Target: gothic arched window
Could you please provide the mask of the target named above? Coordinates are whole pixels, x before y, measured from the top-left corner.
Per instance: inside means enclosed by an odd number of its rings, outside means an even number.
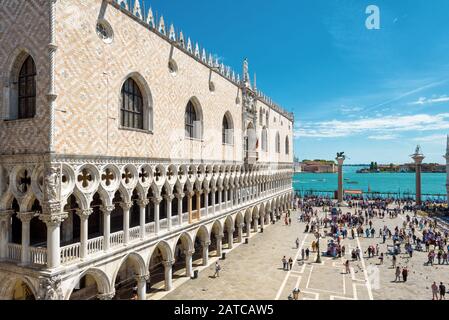
[[[290,137],[286,136],[285,143],[285,152],[288,156],[289,152],[289,138]]]
[[[222,129],[222,143],[225,144],[233,144],[233,129],[231,117],[228,113],[226,113],[223,118]]]
[[[33,58],[29,55],[22,65],[19,75],[18,80],[18,119],[34,118],[36,111],[36,67]]]
[[[262,151],[266,152],[268,151],[268,147],[267,142],[268,142],[267,135],[267,130],[265,126],[262,131],[262,135],[261,139],[262,143],[261,142]]]
[[[280,153],[280,136],[278,131],[276,134],[275,147],[276,145],[276,153]]]
[[[143,99],[141,91],[138,85],[132,78],[128,78],[125,82],[122,87],[121,94],[122,98],[121,109],[121,125],[126,128],[140,129],[144,129],[144,112]]]
[[[194,104],[192,100],[190,100],[187,105],[186,107],[185,114],[185,133],[187,138],[197,139],[201,139],[202,132],[201,131],[201,114],[199,108]]]

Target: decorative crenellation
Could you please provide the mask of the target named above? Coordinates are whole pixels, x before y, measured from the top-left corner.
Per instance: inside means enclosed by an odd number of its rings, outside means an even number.
[[[134,0],[134,4],[131,11],[129,0],[109,0],[121,10],[131,15],[142,23],[146,25],[148,29],[156,33],[164,39],[172,44],[182,51],[201,63],[207,66],[238,86],[242,88],[246,87],[255,93],[258,100],[260,100],[288,119],[294,121],[293,113],[287,112],[277,104],[269,97],[258,89],[256,85],[256,78],[254,75],[254,86],[251,86],[251,81],[249,75],[245,71],[248,67],[247,59],[245,59],[243,69],[243,78],[229,66],[227,66],[217,58],[213,59],[216,55],[207,52],[206,48],[200,46],[198,42],[193,42],[189,36],[185,41],[185,36],[182,31],[177,32],[173,23],[167,28],[163,15],[160,16],[159,21],[155,17],[152,8],[149,8],[147,13],[143,10],[139,0]]]

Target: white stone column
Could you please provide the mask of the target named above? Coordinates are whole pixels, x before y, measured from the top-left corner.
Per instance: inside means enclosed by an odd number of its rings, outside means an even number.
[[[79,209],[77,211],[78,216],[79,214],[80,220],[80,257],[81,259],[85,259],[88,255],[88,220],[90,215],[92,214],[93,210],[89,208],[85,210]]]
[[[208,217],[208,209],[209,195],[210,189],[204,189],[205,199],[204,197],[205,201],[205,216]]]
[[[177,194],[176,196],[178,200],[178,213],[179,225],[182,226],[183,222],[183,212],[182,203],[184,195],[182,192],[181,194]]]
[[[146,300],[147,293],[146,290],[147,282],[149,279],[149,275],[143,275],[145,276],[140,276],[136,277],[137,284],[137,288],[138,300]]]
[[[251,231],[251,220],[247,219],[246,222],[247,235],[246,235],[248,239],[250,237]]]
[[[227,210],[228,204],[228,189],[226,186],[224,189],[224,210]]]
[[[242,223],[238,225],[238,241],[240,244],[243,240],[243,228],[244,224]]]
[[[149,203],[149,201],[148,199],[139,200],[139,202],[138,203],[140,211],[139,212],[139,223],[140,229],[139,231],[141,240],[145,239],[146,236],[145,231],[146,219],[145,221],[146,208]]]
[[[172,267],[174,262],[172,261],[164,261],[163,263],[164,267],[165,279],[165,291],[170,291],[172,288]]]
[[[263,231],[265,223],[265,213],[264,213],[260,215],[261,229],[261,231]]]
[[[254,220],[254,232],[257,233],[258,231],[258,224],[259,216],[255,216],[253,220]]]
[[[158,235],[160,230],[160,216],[159,209],[162,198],[160,197],[154,197],[152,200],[154,204],[154,214],[155,230],[155,234]]]
[[[106,253],[110,248],[110,217],[112,212],[115,208],[115,206],[111,205],[113,206],[105,206],[101,208],[101,210],[103,214],[103,249]]]
[[[223,189],[224,188],[220,187],[218,189],[218,195],[219,209],[219,213],[223,212],[222,211],[222,193]]]
[[[233,234],[235,230],[233,229],[235,228],[229,228],[227,232],[228,232],[228,249],[232,249],[233,247],[234,238]]]
[[[22,212],[17,214],[18,218],[21,220],[22,224],[22,233],[21,242],[22,248],[21,263],[22,265],[26,265],[30,263],[30,223],[31,219],[35,216],[35,212]]]
[[[6,211],[0,211],[0,259],[6,259],[8,254],[7,246],[8,246],[10,232],[11,218],[14,212],[12,210],[8,210]]]
[[[230,201],[231,207],[234,207],[234,189],[232,186],[230,189]]]
[[[203,250],[202,254],[203,266],[207,266],[208,265],[209,257],[209,249],[210,241],[203,241],[201,242],[202,246],[202,250]]]
[[[211,192],[212,212],[214,216],[216,213],[215,205],[217,204],[215,204],[216,200],[215,197],[216,193],[216,189],[214,188],[211,189]]]
[[[185,253],[186,267],[186,277],[187,277],[191,278],[193,275],[193,270],[192,263],[194,251],[187,250],[183,253]]]
[[[214,237],[216,237],[217,249],[217,256],[220,257],[221,257],[222,253],[222,244],[223,234],[219,234]]]
[[[171,231],[172,227],[172,219],[171,221],[172,215],[172,201],[174,198],[174,196],[172,195],[169,195],[165,196],[167,215],[167,227],[168,231]]]
[[[54,215],[46,214],[40,214],[39,219],[45,223],[47,227],[47,268],[51,269],[58,268],[61,262],[60,251],[60,226],[63,220],[69,215],[65,213],[53,214]]]
[[[123,223],[124,241],[124,245],[127,245],[129,242],[129,234],[130,214],[130,210],[132,206],[132,202],[126,202],[128,203],[122,202],[121,205],[123,212]]]

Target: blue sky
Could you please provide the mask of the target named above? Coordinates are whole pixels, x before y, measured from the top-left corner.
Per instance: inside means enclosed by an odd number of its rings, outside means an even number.
[[[300,159],[333,158],[338,151],[345,151],[349,158],[348,163],[364,163],[375,161],[380,163],[407,162],[417,143],[421,145],[427,161],[444,163],[445,137],[449,130],[449,0],[371,0],[285,0],[281,1],[263,0],[206,0],[185,1],[177,0],[145,0],[146,11],[150,6],[159,17],[162,13],[167,24],[174,23],[177,30],[181,30],[208,51],[216,54],[226,64],[241,72],[241,64],[244,57],[248,57],[250,73],[257,72],[257,86],[283,107],[295,113],[295,153]],[[365,10],[368,5],[376,5],[380,8],[381,30],[368,30],[365,26],[366,15]]]

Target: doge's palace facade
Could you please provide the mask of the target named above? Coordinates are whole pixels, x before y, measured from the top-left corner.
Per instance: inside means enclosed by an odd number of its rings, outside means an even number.
[[[192,277],[195,270],[211,263],[210,258],[218,257],[253,233],[261,232],[291,206],[293,163],[293,115],[283,110],[257,89],[255,78],[250,77],[248,60],[243,61],[241,77],[172,25],[165,25],[164,18],[156,16],[138,0],[2,0],[0,4],[0,270],[0,299],[126,299],[127,288],[137,287],[139,299],[152,298],[154,292],[173,289],[173,276]]]

